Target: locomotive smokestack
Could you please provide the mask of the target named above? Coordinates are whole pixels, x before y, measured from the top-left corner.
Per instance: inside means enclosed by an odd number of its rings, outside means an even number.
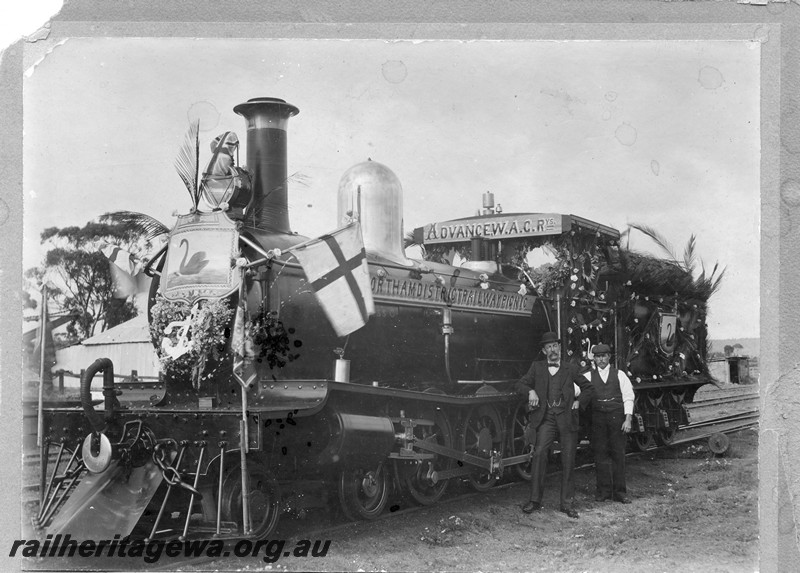
[[[287,134],[286,129],[289,118],[299,113],[299,109],[281,99],[264,97],[251,99],[234,107],[234,112],[244,117],[247,124],[247,144],[246,165],[251,175],[253,195],[247,211],[245,225],[263,230],[290,234],[287,195]]]

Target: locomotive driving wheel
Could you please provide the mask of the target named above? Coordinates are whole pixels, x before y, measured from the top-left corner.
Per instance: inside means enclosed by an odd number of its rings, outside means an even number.
[[[431,471],[440,471],[451,468],[453,459],[436,454],[434,458],[429,460],[411,461],[395,461],[402,483],[412,498],[421,505],[430,505],[439,500],[446,490],[449,484],[449,480],[442,480],[434,484],[428,477]],[[421,425],[415,426],[415,436],[424,441],[448,448],[453,448],[453,437],[451,427],[444,412],[438,409],[434,413],[434,426]]]
[[[503,430],[499,415],[495,408],[489,405],[481,405],[470,410],[463,423],[460,443],[460,447],[465,453],[489,459],[493,451],[503,452]],[[496,482],[498,478],[487,471],[481,470],[467,476],[469,483],[476,491],[488,491]]]
[[[265,461],[256,456],[248,457],[248,477],[247,481],[249,493],[249,520],[252,528],[248,536],[259,539],[264,538],[274,531],[280,516],[280,491],[276,480],[266,468]],[[232,521],[237,523],[241,531],[245,531],[243,524],[241,467],[238,463],[225,473],[221,503],[223,521]]]
[[[366,469],[359,467],[348,466],[341,470],[338,482],[338,495],[344,515],[350,520],[363,519],[369,520],[378,518],[385,507],[388,500],[389,488],[389,473],[386,461],[381,461],[375,469]]]
[[[509,438],[509,456],[515,456],[525,454],[531,451],[534,445],[528,442],[525,431],[528,421],[528,412],[527,405],[523,402],[518,405],[514,410],[510,421]],[[526,481],[530,481],[531,477],[531,462],[515,465],[511,467],[515,475]]]

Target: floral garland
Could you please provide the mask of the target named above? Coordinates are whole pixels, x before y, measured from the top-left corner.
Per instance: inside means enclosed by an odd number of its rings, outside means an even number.
[[[446,244],[423,245],[423,256],[424,260],[451,265],[452,261],[448,257],[451,251],[459,255],[462,259],[471,260],[471,247],[469,243],[464,243],[455,245]]]
[[[170,301],[158,295],[151,311],[150,334],[162,367],[165,373],[173,377],[190,376],[196,389],[203,376],[208,359],[218,360],[224,355],[230,332],[230,322],[234,313],[227,299],[212,301],[203,300],[190,307],[187,303],[180,301]]]
[[[604,241],[599,233],[592,231],[571,232],[560,236],[532,238],[516,242],[510,263],[524,270],[532,283],[531,287],[542,297],[553,299],[559,294],[565,301],[565,320],[564,345],[568,359],[588,369],[589,363],[588,355],[592,345],[602,342],[613,342],[613,309],[606,304],[606,293],[599,288],[598,279],[603,258],[601,249],[615,241]],[[531,269],[527,262],[528,253],[538,247],[549,249],[555,255],[555,261]]]
[[[702,351],[707,343],[706,323],[707,299],[713,291],[715,283],[703,277],[693,281],[691,275],[669,261],[618,249],[618,242],[592,229],[579,229],[558,236],[534,237],[503,243],[513,249],[508,263],[520,269],[519,277],[535,293],[550,300],[555,312],[555,298],[560,295],[563,301],[564,319],[563,344],[568,360],[588,369],[591,346],[600,343],[615,344],[614,313],[620,311],[619,322],[627,334],[621,348],[615,349],[623,366],[635,382],[661,379],[666,376],[684,377],[697,374],[709,374]],[[664,312],[676,312],[679,316],[674,354],[668,357],[658,350],[658,333],[657,317]],[[540,247],[548,249],[556,256],[554,261],[532,269],[527,262],[528,252]],[[623,284],[599,285],[599,275],[608,271],[617,276],[626,276],[629,280]],[[431,250],[429,260],[443,255],[450,245],[435,245]],[[460,255],[469,258],[470,244],[459,244],[456,248]],[[487,289],[488,283],[482,275],[476,285]]]
[[[249,334],[256,349],[256,362],[266,361],[270,368],[281,368],[299,358],[300,354],[292,351],[301,347],[303,343],[299,340],[290,341],[290,337],[296,333],[294,328],[285,328],[282,321],[278,319],[276,311],[267,312],[262,306],[249,324]]]

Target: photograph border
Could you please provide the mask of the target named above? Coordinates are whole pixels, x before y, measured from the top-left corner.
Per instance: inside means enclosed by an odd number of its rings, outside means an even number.
[[[797,521],[800,517],[800,448],[790,440],[800,429],[800,368],[800,297],[796,297],[800,241],[800,127],[797,110],[800,99],[800,9],[795,2],[718,2],[602,1],[481,2],[365,1],[336,6],[323,1],[245,2],[150,2],[109,3],[72,0],[39,31],[5,49],[0,68],[0,123],[7,140],[0,153],[2,192],[0,196],[0,233],[4,245],[0,276],[0,328],[3,334],[0,350],[0,418],[6,439],[2,440],[0,472],[7,502],[1,530],[5,541],[19,536],[22,516],[14,494],[20,477],[21,443],[14,440],[22,425],[21,402],[22,359],[19,341],[23,211],[22,152],[23,73],[67,37],[128,37],[364,39],[631,40],[757,40],[761,42],[761,182],[760,357],[759,499],[760,571],[778,571],[800,561]],[[2,550],[4,570],[20,570],[24,561],[10,558]]]

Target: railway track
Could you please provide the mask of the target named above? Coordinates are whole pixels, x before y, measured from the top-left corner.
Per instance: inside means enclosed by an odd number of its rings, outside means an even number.
[[[704,400],[692,403],[690,406],[694,409],[716,407],[722,407],[737,404],[747,404],[754,401],[757,401],[759,398],[758,394],[748,394],[744,395],[729,396],[715,400]]]
[[[759,393],[751,387],[722,390],[715,394],[706,393],[696,398],[694,402],[686,406],[690,415],[690,425],[682,427],[682,430],[699,427],[699,425],[704,424],[750,412],[757,412],[759,407]]]
[[[693,409],[712,408],[727,407],[732,405],[747,404],[753,402],[757,403],[759,399],[759,394],[756,392],[749,392],[747,393],[723,396],[716,399],[709,399],[697,400],[688,406]]]

